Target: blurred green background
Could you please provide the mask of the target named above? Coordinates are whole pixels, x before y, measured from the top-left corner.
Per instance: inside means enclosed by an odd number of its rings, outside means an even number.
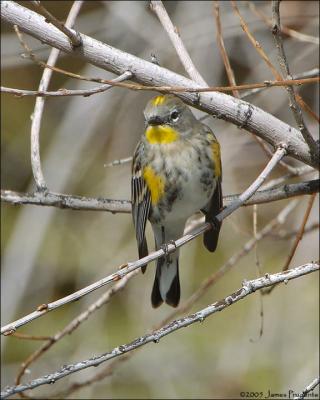
[[[238,398],[241,391],[288,393],[289,389],[300,391],[319,373],[318,354],[319,335],[318,314],[319,284],[317,275],[312,274],[275,289],[271,296],[264,297],[264,334],[259,340],[260,318],[259,292],[204,321],[162,339],[159,344],[149,344],[114,369],[112,376],[72,394],[72,398]],[[118,265],[138,258],[130,214],[64,210],[51,207],[14,206],[3,203],[1,207],[2,299],[2,325],[33,311],[37,305],[53,301],[112,273]],[[41,128],[41,152],[44,174],[50,190],[68,194],[119,199],[130,199],[130,163],[108,169],[103,164],[132,155],[143,129],[143,108],[148,99],[156,93],[136,92],[115,88],[107,92],[89,97],[47,98]],[[150,299],[154,270],[150,264],[145,275],[139,274],[121,291],[70,336],[65,337],[31,367],[26,380],[54,371],[63,365],[106,352],[145,333],[171,312],[168,306],[152,310]],[[150,61],[153,52],[162,66],[186,75],[166,34],[145,1],[85,1],[75,26],[78,30],[110,45]],[[25,192],[34,191],[30,160],[30,127],[35,98],[1,94],[1,188]],[[169,1],[165,6],[201,74],[212,85],[224,85],[228,83],[217,45],[212,1]],[[206,277],[216,270],[252,237],[252,206],[238,211],[223,223],[218,250],[212,255],[203,248],[201,237],[181,249],[181,272],[182,300],[187,299]],[[222,146],[223,194],[237,193],[246,188],[267,162],[267,157],[250,135],[230,124],[210,118],[205,122],[213,129]],[[238,83],[250,83],[273,79],[270,71],[247,40],[229,2],[221,2],[221,19],[226,47]],[[42,69],[21,55],[23,51],[11,26],[2,23],[1,43],[2,86],[37,90]],[[105,287],[20,329],[24,333],[36,335],[53,335],[101,295]],[[256,275],[254,252],[251,252],[199,300],[193,307],[194,312],[238,289],[243,279],[253,279]],[[282,21],[289,27],[314,36],[318,34],[319,10],[317,1],[281,2]],[[2,336],[2,386],[13,384],[20,364],[40,343]],[[285,47],[292,75],[318,67],[318,48],[316,44],[285,36]],[[259,244],[258,251],[263,272],[276,272],[281,270],[293,241],[269,237]],[[247,99],[295,127],[285,89],[273,87]],[[248,25],[274,64],[278,66],[276,51],[270,30],[249,8],[246,2],[239,2],[238,6]],[[91,77],[112,78],[112,74],[61,53],[57,66]],[[318,259],[318,232],[314,231],[304,237],[291,264],[295,266]],[[99,369],[89,369],[58,382],[54,386],[38,388],[31,395],[47,396],[66,387],[69,383],[83,380],[97,373]],[[284,201],[258,206],[258,229],[260,229],[288,203]],[[88,88],[96,85],[54,74],[49,88]],[[42,1],[43,5],[61,20],[65,20],[72,1]],[[317,85],[306,85],[298,90],[313,110],[319,109]],[[305,198],[286,222],[285,229],[291,230],[299,227],[309,199]],[[46,61],[50,48],[25,34],[25,40],[42,60]],[[259,1],[255,6],[271,17],[271,2]],[[319,130],[315,122],[305,115],[309,128],[315,136]],[[317,207],[313,206],[308,226],[317,221]],[[271,177],[277,177],[287,172],[279,166]],[[147,231],[150,250],[154,244],[149,225]],[[32,8],[29,2],[18,3]],[[292,165],[301,165],[288,158]],[[204,114],[195,110],[198,117]]]

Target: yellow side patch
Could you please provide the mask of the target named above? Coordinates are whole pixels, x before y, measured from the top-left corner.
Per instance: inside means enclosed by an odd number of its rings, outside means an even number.
[[[164,193],[164,178],[159,175],[157,175],[151,167],[145,167],[143,171],[143,177],[149,190],[150,190],[151,196],[151,201],[152,205],[156,205]]]
[[[212,154],[213,159],[215,166],[215,175],[216,177],[220,177],[221,175],[221,164],[220,151],[220,147],[219,143],[215,141],[211,144]]]
[[[175,130],[168,126],[164,125],[159,125],[155,126],[149,126],[146,131],[146,137],[149,143],[152,144],[166,144],[171,143],[178,140],[179,138],[179,133]]]
[[[152,104],[155,106],[157,106],[163,104],[164,100],[165,102],[165,97],[164,95],[160,95],[156,97],[152,100]]]

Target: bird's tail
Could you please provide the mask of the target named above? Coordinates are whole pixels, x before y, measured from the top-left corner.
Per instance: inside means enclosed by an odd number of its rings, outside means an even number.
[[[180,299],[180,293],[179,270],[179,254],[175,253],[175,254],[162,257],[157,260],[157,264],[155,278],[151,298],[153,308],[159,307],[164,301],[169,305],[173,307],[177,307],[179,303]]]

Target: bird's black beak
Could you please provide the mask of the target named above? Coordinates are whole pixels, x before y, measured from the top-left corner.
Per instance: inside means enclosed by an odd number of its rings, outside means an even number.
[[[161,118],[157,116],[153,116],[149,118],[147,122],[148,124],[149,125],[154,126],[158,125],[162,125],[163,123],[163,122],[162,118]]]

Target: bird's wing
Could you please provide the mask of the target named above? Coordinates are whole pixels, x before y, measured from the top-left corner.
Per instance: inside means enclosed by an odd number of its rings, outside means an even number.
[[[205,215],[205,221],[213,223],[214,227],[211,230],[204,233],[204,245],[209,251],[214,252],[217,246],[221,223],[215,219],[216,215],[221,211],[223,207],[222,186],[222,172],[221,161],[220,146],[215,136],[209,127],[205,126],[205,130],[207,134],[207,137],[211,151],[214,171],[216,182],[216,186],[211,198],[206,207],[202,210]]]
[[[133,221],[135,229],[137,242],[138,246],[139,258],[142,258],[148,255],[148,251],[147,242],[145,236],[145,229],[150,210],[151,198],[150,192],[143,178],[141,158],[145,147],[141,141],[136,148],[133,158],[132,169],[131,191],[132,211]],[[145,272],[146,266],[142,267],[142,272]]]

